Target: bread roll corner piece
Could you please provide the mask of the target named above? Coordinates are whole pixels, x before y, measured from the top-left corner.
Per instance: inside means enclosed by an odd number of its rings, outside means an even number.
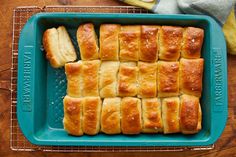
[[[77,58],[76,52],[72,43],[69,35],[65,27],[63,26],[59,26],[57,29],[55,28],[48,29],[44,32],[43,37],[43,45],[46,53],[46,57],[50,63],[52,67],[57,68],[61,67],[65,65],[65,63],[75,61]]]
[[[105,98],[103,102],[102,108],[101,119],[101,131],[107,134],[117,134],[121,133],[120,122],[120,105],[121,99],[117,97],[113,98]]]
[[[153,133],[162,132],[163,130],[163,126],[161,112],[161,103],[159,99],[155,98],[144,98],[146,99],[142,99],[142,117],[143,123],[142,128],[142,132],[147,133]]]
[[[182,58],[193,59],[200,58],[204,35],[204,30],[200,28],[190,27],[186,27],[188,28],[185,28],[183,36],[183,43],[182,47],[181,56]]]
[[[178,133],[180,132],[179,117],[179,97],[170,97],[168,98],[164,98],[162,101],[162,116],[164,127],[164,134],[174,133]]]
[[[88,135],[97,135],[100,130],[100,122],[101,106],[101,102],[102,104],[100,97],[86,97],[84,98],[83,111],[83,122],[82,129],[83,127],[83,132]]]
[[[122,99],[121,104],[121,129],[123,134],[138,134],[140,133],[142,129],[141,114],[141,103],[140,99],[131,97],[126,97]]]
[[[180,98],[180,124],[181,132],[184,134],[193,134],[199,132],[200,129],[201,131],[201,122],[202,116],[201,109],[199,101],[199,98],[194,96],[183,94]]]
[[[99,51],[98,45],[98,41],[97,36],[94,27],[95,26],[91,23],[84,23],[86,24],[82,24],[78,27],[77,34],[77,41],[79,46],[81,58],[83,60],[95,60],[99,58],[98,50]]]
[[[64,106],[64,115],[63,122],[64,128],[70,135],[79,136],[83,135],[82,124],[82,112],[83,102],[81,98],[73,98],[69,96],[65,96],[63,100]]]

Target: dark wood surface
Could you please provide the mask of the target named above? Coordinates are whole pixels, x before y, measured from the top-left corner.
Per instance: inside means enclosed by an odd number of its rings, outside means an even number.
[[[219,139],[215,144],[215,149],[207,151],[197,151],[175,152],[137,153],[71,153],[46,153],[38,151],[39,152],[15,152],[10,149],[10,82],[11,54],[12,30],[12,12],[15,7],[19,6],[36,5],[34,6],[56,5],[99,5],[124,5],[124,4],[115,0],[72,0],[13,0],[15,1],[2,0],[0,7],[0,33],[1,37],[0,44],[0,157],[15,156],[24,157],[33,156],[37,157],[48,156],[58,156],[56,157],[65,156],[78,156],[97,156],[95,157],[104,156],[154,156],[176,156],[180,157],[185,156],[207,156],[211,157],[220,156],[236,156],[236,56],[228,55],[228,97],[229,101],[228,105],[228,119],[226,127],[222,135]]]

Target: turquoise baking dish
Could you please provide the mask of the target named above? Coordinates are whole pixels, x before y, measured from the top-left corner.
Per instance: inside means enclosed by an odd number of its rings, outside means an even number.
[[[30,18],[21,31],[19,43],[18,66],[17,103],[17,116],[20,128],[27,139],[32,143],[36,145],[50,145],[73,146],[204,146],[212,144],[219,138],[223,131],[226,124],[227,116],[227,71],[226,46],[224,37],[220,27],[213,19],[207,16],[185,15],[125,14],[108,14],[64,13],[38,13]],[[202,129],[198,134],[192,135],[174,134],[170,135],[156,134],[142,134],[133,136],[121,135],[113,135],[111,136],[101,133],[95,136],[89,136],[85,135],[81,137],[70,136],[64,131],[62,122],[63,114],[63,107],[62,100],[66,92],[66,80],[63,68],[57,69],[53,69],[45,58],[45,54],[42,47],[42,34],[48,28],[63,25],[67,28],[79,55],[79,51],[76,40],[76,31],[79,24],[86,22],[91,22],[95,24],[97,32],[100,24],[105,23],[134,24],[147,24],[170,25],[191,26],[200,27],[205,30],[205,37],[201,55],[205,59],[203,85],[203,95],[201,99],[202,110],[203,114]]]

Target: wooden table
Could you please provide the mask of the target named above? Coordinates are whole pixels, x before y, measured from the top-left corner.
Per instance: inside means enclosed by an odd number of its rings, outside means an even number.
[[[135,156],[147,156],[145,155],[154,156],[209,156],[236,156],[236,56],[228,55],[228,84],[229,112],[227,125],[224,132],[220,138],[215,144],[215,149],[207,151],[197,151],[175,152],[168,152],[146,153],[65,153],[55,153],[33,152],[15,152],[10,149],[10,89],[10,79],[11,57],[12,28],[12,12],[15,7],[19,6],[36,5],[34,6],[56,5],[97,5],[124,5],[124,4],[115,0],[86,0],[82,1],[70,0],[16,0],[12,1],[2,0],[0,7],[0,33],[1,37],[0,44],[0,157],[11,156],[20,156],[18,157],[37,156],[70,156],[113,156],[117,155],[128,156],[132,155]]]

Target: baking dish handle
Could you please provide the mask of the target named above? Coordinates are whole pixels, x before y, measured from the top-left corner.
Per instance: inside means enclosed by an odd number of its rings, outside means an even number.
[[[228,101],[227,80],[227,55],[225,39],[221,28],[213,19],[213,23],[212,28],[213,30],[211,35],[212,43],[210,55],[211,55],[211,62],[213,67],[210,67],[214,70],[211,73],[211,79],[212,83],[211,88],[211,98],[213,98],[212,103],[211,109],[214,110],[210,113],[212,113],[211,118],[213,122],[211,124],[212,136],[210,136],[214,139],[211,139],[213,144],[216,141],[222,133],[225,127],[227,119],[228,113]]]
[[[34,61],[35,55],[35,37],[36,39],[35,32],[35,21],[38,17],[34,15],[28,21],[23,28],[20,34],[18,49],[18,62],[17,95],[17,116],[19,125],[21,129],[21,130],[28,140],[32,142],[35,141],[34,136],[34,123],[34,118],[33,114],[34,110],[33,106],[34,102],[34,84],[32,80],[34,80],[34,73],[35,65]]]

